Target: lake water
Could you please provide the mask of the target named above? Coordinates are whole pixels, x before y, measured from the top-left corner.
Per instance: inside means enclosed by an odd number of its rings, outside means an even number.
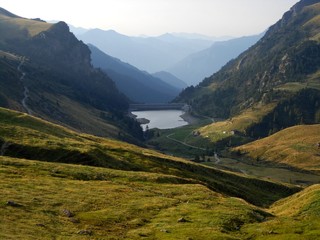
[[[148,124],[149,129],[155,128],[164,129],[169,129],[178,127],[186,125],[188,125],[189,124],[180,117],[180,116],[184,114],[184,111],[180,110],[152,110],[148,111],[134,111],[131,113],[137,116],[137,118],[143,118],[147,119],[151,122],[147,124],[141,124],[141,125],[145,131]]]

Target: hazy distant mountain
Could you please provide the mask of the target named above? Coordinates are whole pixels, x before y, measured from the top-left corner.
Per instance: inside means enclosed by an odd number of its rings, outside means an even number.
[[[204,34],[192,33],[169,33],[172,35],[176,37],[178,37],[188,39],[198,39],[214,41],[224,41],[229,40],[235,37],[227,36],[223,36],[219,37],[203,35]]]
[[[187,39],[167,34],[157,37],[131,37],[120,34],[112,30],[106,31],[98,29],[93,29],[77,36],[78,38],[86,43],[91,43],[109,55],[120,59],[148,72],[154,72],[161,71],[168,68],[192,53],[202,50],[210,46],[214,42],[212,41],[200,39]]]
[[[161,72],[157,72],[152,74],[153,76],[158,78],[171,85],[172,85],[180,90],[181,90],[187,87],[188,85],[180,79],[168,72],[162,71]]]
[[[162,103],[171,101],[175,97],[179,94],[181,88],[177,88],[149,74],[138,69],[127,63],[125,63],[116,58],[110,56],[106,54],[94,46],[89,44],[89,47],[91,51],[92,64],[96,67],[100,68],[105,72],[113,79],[120,91],[124,93],[130,99],[135,102],[144,103]]]
[[[264,36],[254,45],[224,66],[217,72],[204,80],[196,87],[190,87],[181,93],[178,99],[182,102],[190,103],[194,111],[203,115],[221,118],[232,118],[230,124],[235,124],[231,127],[228,123],[228,128],[243,128],[243,133],[251,137],[264,137],[290,126],[301,124],[311,124],[320,123],[320,106],[319,102],[320,96],[320,43],[319,39],[320,25],[320,2],[316,0],[302,0],[293,6],[277,23],[270,27]]]
[[[83,34],[89,30],[90,29],[86,29],[81,27],[76,27],[72,25],[68,24],[69,27],[71,32],[75,35],[77,36],[78,35]]]
[[[197,53],[193,53],[171,67],[166,70],[184,81],[190,85],[196,85],[206,77],[210,76],[217,71],[230,60],[236,57],[255,43],[263,36],[262,35],[258,35],[238,38],[226,41],[216,42],[210,47]]]

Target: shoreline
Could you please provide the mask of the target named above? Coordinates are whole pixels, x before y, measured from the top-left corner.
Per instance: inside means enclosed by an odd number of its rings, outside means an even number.
[[[189,125],[196,124],[199,122],[199,118],[197,118],[193,116],[189,113],[187,112],[186,112],[181,115],[180,116],[183,120],[187,122]]]

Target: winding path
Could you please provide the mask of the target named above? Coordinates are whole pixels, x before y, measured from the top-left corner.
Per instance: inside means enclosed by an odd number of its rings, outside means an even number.
[[[178,143],[182,144],[182,145],[196,149],[204,150],[205,151],[206,149],[194,146],[178,140],[171,137],[171,136],[175,134],[176,133],[173,133],[166,136],[166,137],[171,140]]]
[[[24,80],[24,79],[26,75],[26,73],[21,70],[21,68],[25,61],[25,58],[23,57],[18,67],[17,66],[17,70],[21,73],[20,81],[22,84],[24,88],[24,92],[23,93],[24,97],[21,101],[21,103],[25,110],[29,115],[32,115],[32,110],[28,107],[26,102],[29,97],[29,90],[26,85],[25,87]]]
[[[214,157],[216,161],[215,164],[219,164],[221,161],[221,159],[219,158],[217,153],[215,151],[214,153]]]
[[[6,149],[9,147],[10,143],[6,142],[5,141],[1,147],[0,152],[0,156],[4,156]]]

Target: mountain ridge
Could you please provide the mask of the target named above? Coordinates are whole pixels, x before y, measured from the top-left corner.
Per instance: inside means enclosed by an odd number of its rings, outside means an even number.
[[[77,35],[78,38],[86,43],[91,43],[109,55],[120,59],[125,62],[127,62],[136,67],[142,70],[150,72],[155,72],[164,70],[192,52],[195,52],[210,46],[211,42],[207,40],[195,39],[197,40],[183,39],[175,37],[175,41],[167,40],[161,40],[161,37],[131,37],[118,33],[114,30],[110,30],[92,29],[94,30],[89,30],[83,34]]]
[[[221,67],[247,49],[259,40],[263,36],[261,35],[250,36],[232,39],[231,40],[214,42],[210,47],[195,53],[191,54],[177,63],[166,70],[187,82],[189,86],[192,85],[196,85],[206,77],[207,77],[218,71]]]
[[[318,34],[320,27],[320,22],[317,18],[320,10],[319,3],[311,4],[315,1],[302,1],[297,5],[285,14],[283,18],[269,28],[264,37],[237,58],[226,64],[220,71],[205,79],[195,88],[190,87],[180,94],[176,101],[189,101],[194,111],[207,116],[230,119],[250,109],[258,109],[269,104],[275,103],[280,105],[271,115],[275,117],[266,122],[265,128],[258,128],[253,131],[255,137],[259,137],[259,132],[277,131],[284,127],[290,127],[282,124],[279,116],[300,115],[299,120],[295,118],[290,126],[301,123],[318,123],[320,119],[316,117],[319,111],[319,106],[316,100],[319,95],[320,47]],[[302,108],[295,109],[300,103],[299,96],[304,96],[306,106],[314,106],[312,112],[307,112]],[[299,9],[294,15],[294,9]],[[281,109],[285,104],[287,109]],[[251,121],[248,120],[248,127]]]
[[[89,44],[88,44],[91,51],[92,63],[95,67],[100,68],[110,76],[115,82],[120,91],[122,91],[129,98],[134,102],[139,103],[164,103],[168,102],[172,100],[177,96],[179,92],[178,88],[175,87],[169,83],[165,82],[160,79],[155,77],[148,73],[140,70],[133,66],[120,60],[110,56],[106,54],[94,46]]]
[[[65,125],[84,132],[110,136],[116,138],[120,136],[131,141],[137,141],[127,133],[133,131],[137,138],[142,137],[142,131],[138,123],[126,116],[129,103],[128,99],[118,91],[113,81],[101,71],[92,67],[89,48],[71,33],[66,23],[62,22],[51,24],[35,20],[20,18],[19,19],[7,17],[6,21],[1,23],[0,45],[4,55],[1,61],[2,76],[5,81],[9,80],[16,85],[18,90],[22,83],[28,91],[28,95],[25,99],[28,106],[36,116]],[[1,101],[5,107],[12,107],[17,110],[24,111],[21,103],[23,87],[18,95],[15,89],[5,87],[0,89]],[[10,58],[6,57],[7,52],[15,54],[18,58]],[[21,74],[25,75],[22,82]],[[16,71],[15,75],[9,74]],[[22,59],[25,60],[21,66]]]

